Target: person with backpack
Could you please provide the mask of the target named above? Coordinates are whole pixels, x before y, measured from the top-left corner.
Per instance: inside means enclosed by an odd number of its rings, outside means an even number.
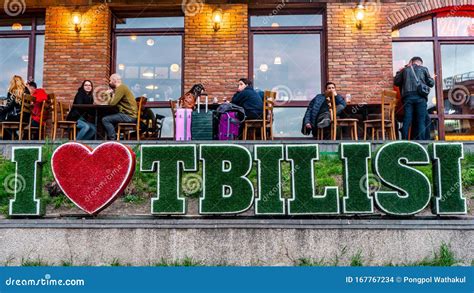
[[[429,131],[426,124],[427,110],[427,100],[430,90],[434,85],[434,77],[431,77],[428,68],[423,66],[423,61],[421,57],[413,57],[405,67],[399,69],[394,78],[394,85],[400,88],[401,95],[404,108],[404,113],[402,131],[402,139],[409,139],[408,135],[411,124],[413,126],[411,138],[414,139],[423,140],[427,137],[426,132]]]

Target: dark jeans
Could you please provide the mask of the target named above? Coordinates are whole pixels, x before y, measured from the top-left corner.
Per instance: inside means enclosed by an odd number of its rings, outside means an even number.
[[[427,131],[426,127],[427,107],[427,102],[426,98],[421,97],[417,95],[411,95],[413,96],[408,96],[403,99],[404,108],[405,114],[403,121],[402,134],[402,139],[408,139],[408,134],[410,126],[413,125],[411,133],[411,139],[416,140],[424,140],[426,136],[425,130]]]
[[[107,116],[106,116],[102,118],[102,122],[107,134],[108,139],[112,140],[116,140],[117,136],[116,135],[115,129],[115,125],[119,123],[133,123],[137,121],[137,119],[129,116],[123,113],[119,113]]]

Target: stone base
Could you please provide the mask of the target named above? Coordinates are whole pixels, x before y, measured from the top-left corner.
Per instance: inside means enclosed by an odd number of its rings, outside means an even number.
[[[447,244],[464,265],[470,265],[474,257],[474,222],[472,218],[442,219],[435,218],[403,220],[397,219],[283,219],[165,218],[140,217],[121,219],[43,219],[31,220],[9,219],[0,221],[0,265],[19,265],[26,260],[41,260],[51,265],[59,265],[63,262],[70,262],[74,265],[109,265],[115,260],[123,264],[146,266],[155,264],[164,260],[171,261],[189,258],[207,265],[216,265],[220,264],[246,266],[252,265],[279,266],[295,265],[300,258],[322,260],[326,264],[349,265],[351,258],[360,253],[364,265],[408,264],[433,255],[443,243]]]

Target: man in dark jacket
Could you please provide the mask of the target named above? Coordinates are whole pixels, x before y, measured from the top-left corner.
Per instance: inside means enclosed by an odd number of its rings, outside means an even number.
[[[250,80],[242,77],[239,81],[238,90],[236,94],[233,97],[231,102],[236,105],[242,107],[245,111],[246,119],[250,120],[255,119],[263,119],[263,103],[262,99],[258,93],[254,89]]]
[[[425,139],[427,129],[426,121],[427,113],[427,97],[421,96],[417,90],[419,82],[426,85],[430,88],[434,86],[434,78],[431,77],[427,68],[423,66],[423,61],[421,57],[413,57],[408,64],[397,72],[394,81],[394,85],[399,87],[400,89],[405,115],[403,119],[402,136],[403,139],[408,139],[408,134],[410,126],[413,124],[415,129],[412,130],[412,139]]]
[[[303,121],[302,128],[302,134],[307,135],[312,131],[315,137],[317,128],[325,128],[330,125],[331,121],[328,102],[325,93],[321,94],[318,94],[310,103],[306,111]],[[335,96],[336,106],[336,114],[339,115],[346,106],[346,102],[342,96],[337,94],[336,89],[336,85],[331,82],[326,83],[326,93],[332,92]]]

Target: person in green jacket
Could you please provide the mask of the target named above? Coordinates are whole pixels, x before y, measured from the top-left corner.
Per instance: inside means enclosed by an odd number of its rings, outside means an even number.
[[[107,137],[112,140],[116,140],[117,138],[115,130],[115,125],[119,123],[135,123],[137,120],[138,109],[136,101],[134,96],[130,89],[124,84],[122,82],[120,75],[116,74],[111,75],[109,85],[113,91],[113,95],[111,100],[109,104],[117,106],[119,113],[103,117],[102,122],[105,129],[107,133]]]

